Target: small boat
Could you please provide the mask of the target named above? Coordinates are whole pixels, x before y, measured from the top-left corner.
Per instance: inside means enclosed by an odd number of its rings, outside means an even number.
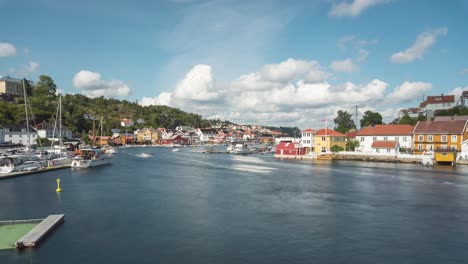
[[[236,155],[246,155],[251,153],[251,150],[249,149],[247,144],[246,144],[239,143],[234,146],[233,154]]]
[[[111,164],[112,157],[111,154],[105,153],[99,148],[83,147],[85,148],[81,148],[77,153],[79,154],[73,160],[71,164],[72,169],[73,168],[85,168]]]
[[[41,168],[41,164],[39,162],[33,161],[24,161],[23,159],[15,157],[1,157],[0,160],[0,172],[1,174],[5,174],[13,172],[26,171],[32,171],[37,170]]]

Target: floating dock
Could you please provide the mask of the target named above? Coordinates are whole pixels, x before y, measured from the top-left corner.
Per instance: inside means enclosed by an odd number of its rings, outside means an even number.
[[[35,247],[40,241],[43,238],[51,231],[60,223],[64,220],[65,214],[60,214],[58,215],[50,215],[25,235],[18,240],[15,244],[17,248],[31,247]]]

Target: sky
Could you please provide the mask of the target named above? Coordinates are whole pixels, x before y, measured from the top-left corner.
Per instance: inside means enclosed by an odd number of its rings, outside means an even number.
[[[366,110],[379,111],[387,123],[397,117],[398,109],[418,106],[425,95],[458,94],[468,89],[468,0],[435,1],[419,0],[371,0],[219,1],[187,0],[129,1],[0,0],[1,17],[0,38],[0,75],[37,80],[39,75],[50,75],[61,93],[79,93],[92,97],[101,96],[138,102],[142,105],[160,104],[199,114],[206,118],[217,118],[238,123],[320,129],[324,119],[331,123],[338,110],[348,111],[354,118],[357,105],[358,120]]]

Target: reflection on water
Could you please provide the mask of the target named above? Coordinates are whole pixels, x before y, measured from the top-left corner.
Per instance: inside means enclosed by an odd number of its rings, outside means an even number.
[[[443,167],[429,168],[408,164],[276,160],[267,155],[234,156],[227,154],[203,154],[199,148],[180,148],[178,152],[168,148],[126,148],[116,155],[112,165],[86,170],[63,170],[0,181],[0,220],[13,219],[42,218],[50,214],[66,213],[66,222],[47,238],[39,248],[20,252],[13,250],[0,250],[0,263],[409,263],[464,263],[468,256],[466,249],[468,245],[468,167]],[[57,178],[61,179],[62,194],[55,193]]]

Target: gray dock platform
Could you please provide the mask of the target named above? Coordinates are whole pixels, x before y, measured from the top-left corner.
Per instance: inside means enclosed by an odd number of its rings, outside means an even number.
[[[18,240],[15,244],[17,248],[30,247],[35,247],[40,241],[44,237],[58,224],[64,220],[65,214],[60,214],[58,215],[50,215],[40,223],[36,226],[29,232]]]
[[[23,176],[30,175],[47,172],[50,171],[60,170],[62,169],[71,168],[71,165],[58,165],[60,166],[56,166],[49,168],[50,167],[42,168],[37,170],[29,171],[23,171],[15,172],[4,174],[0,174],[0,180],[5,179]]]

